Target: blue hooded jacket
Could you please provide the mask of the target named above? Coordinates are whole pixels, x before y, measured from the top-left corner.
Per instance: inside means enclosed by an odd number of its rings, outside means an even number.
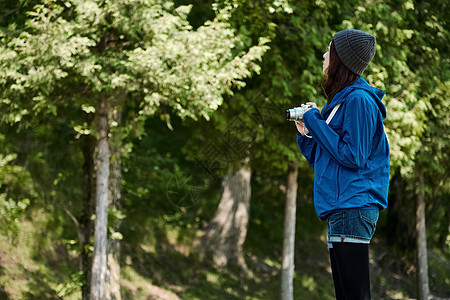
[[[321,220],[325,220],[330,213],[344,209],[353,208],[378,208],[383,211],[387,206],[390,166],[388,141],[384,131],[383,121],[386,116],[386,109],[381,100],[386,93],[371,86],[361,77],[353,84],[346,87],[334,96],[330,104],[324,107],[321,113],[315,108],[309,110],[302,116],[306,127],[309,131],[310,138],[297,134],[297,143],[302,153],[313,168],[315,173],[314,188],[314,201],[317,214]],[[325,120],[338,103],[342,103],[335,115],[328,125]]]

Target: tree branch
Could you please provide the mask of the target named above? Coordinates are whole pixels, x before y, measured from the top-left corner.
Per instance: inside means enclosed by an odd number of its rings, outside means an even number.
[[[67,207],[66,205],[62,204],[61,203],[61,208],[66,212],[75,224],[78,236],[80,241],[80,244],[83,245],[85,241],[85,237],[81,226],[79,221]]]

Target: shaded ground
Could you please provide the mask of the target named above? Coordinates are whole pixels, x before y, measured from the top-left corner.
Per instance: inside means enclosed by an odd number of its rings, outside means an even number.
[[[207,299],[241,300],[262,299],[272,300],[279,298],[281,243],[275,234],[281,227],[268,228],[271,226],[258,221],[258,214],[255,213],[249,228],[249,235],[245,245],[245,259],[250,271],[244,274],[237,268],[218,269],[207,263],[199,261],[195,252],[190,246],[196,231],[192,229],[190,234],[175,226],[170,230],[140,238],[140,244],[123,241],[122,270],[122,294],[124,299],[202,300]],[[53,236],[45,230],[45,226],[35,219],[32,223],[28,221],[21,224],[21,231],[14,243],[5,236],[0,235],[0,299],[80,299],[79,281],[72,275],[77,273],[77,261],[76,253],[69,251],[67,245],[62,244]],[[318,221],[300,205],[297,225],[294,287],[295,299],[318,300],[334,299],[334,292],[326,242],[326,225]],[[374,300],[397,300],[416,299],[415,272],[411,262],[391,249],[381,240],[375,238],[371,246],[372,292]],[[435,250],[429,250],[430,290],[434,300],[450,299],[450,263],[446,255]],[[143,228],[144,232],[152,233],[150,228]]]

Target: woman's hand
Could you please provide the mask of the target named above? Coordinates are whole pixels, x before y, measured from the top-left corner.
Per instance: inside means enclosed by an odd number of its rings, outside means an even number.
[[[295,124],[299,133],[303,136],[308,134],[309,132],[309,130],[304,126],[304,122],[302,121],[296,121]],[[307,102],[306,105],[308,105],[311,107],[306,109],[305,110],[304,114],[305,113],[312,108],[318,108],[316,103],[314,102]],[[306,104],[304,104],[301,105],[302,107]]]
[[[316,103],[314,102],[308,102],[305,104],[311,106],[311,107],[306,109],[305,112],[305,113],[312,108],[318,108]],[[303,106],[304,106],[304,104],[300,105]]]
[[[304,135],[309,133],[309,130],[304,126],[304,122],[302,121],[295,121],[295,124],[299,133],[303,136],[304,136]]]

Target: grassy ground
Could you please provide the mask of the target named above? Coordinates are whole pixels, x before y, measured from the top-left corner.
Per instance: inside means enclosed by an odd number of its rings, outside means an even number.
[[[206,263],[200,262],[190,246],[191,239],[180,244],[175,227],[163,244],[154,244],[150,240],[136,248],[124,244],[123,293],[125,299],[268,299],[279,299],[280,278],[279,273],[282,242],[276,233],[282,230],[282,224],[275,228],[261,221],[270,217],[258,212],[253,212],[245,248],[245,259],[251,272],[244,274],[235,269],[217,269]],[[294,289],[294,299],[319,300],[335,299],[326,239],[326,224],[318,221],[309,204],[301,204],[298,208],[297,220]],[[416,298],[415,271],[409,260],[389,248],[381,239],[375,238],[371,246],[372,295],[374,300],[404,300]],[[450,274],[449,257],[430,249],[429,256],[430,289],[434,299],[450,299]],[[263,211],[273,213],[273,210],[267,209]],[[164,289],[159,291],[154,286]],[[138,281],[139,288],[135,289]]]
[[[33,215],[32,220],[25,220],[20,223],[20,229],[18,233],[11,236],[0,235],[0,299],[58,299],[58,286],[67,281],[70,274],[74,272],[77,262],[76,256],[68,252],[66,246],[61,243],[53,243],[58,240],[55,235],[58,233],[47,229],[46,213],[40,212]],[[74,299],[71,296],[66,299]]]
[[[141,249],[134,249],[137,255],[133,258],[129,257],[129,263],[122,270],[123,287],[122,291],[125,299],[266,299],[279,299],[279,262],[268,259],[259,258],[250,254],[246,254],[246,260],[251,272],[245,275],[236,270],[221,270],[202,263],[190,256],[180,253],[173,249],[160,254],[145,251]],[[328,255],[325,244],[320,239],[316,246],[311,243],[309,247],[297,252],[294,285],[294,299],[320,300],[334,299],[333,285],[328,260]],[[415,299],[415,289],[414,270],[410,268],[409,273],[401,268],[401,259],[389,256],[379,242],[373,244],[371,253],[372,287],[373,299],[400,300]],[[434,258],[430,258],[430,273],[441,272],[441,285],[437,286],[432,284],[433,299],[450,299],[449,270],[448,266],[436,268]]]
[[[123,241],[122,270],[122,294],[124,299],[184,299],[188,300],[221,299],[266,299],[271,300],[279,298],[279,259],[281,248],[275,244],[269,234],[261,229],[262,223],[258,222],[257,213],[249,228],[249,237],[245,246],[245,259],[249,268],[249,273],[243,273],[236,268],[219,269],[206,262],[200,262],[195,252],[190,246],[191,240],[182,236],[179,230],[175,227],[168,231],[164,239],[144,238],[140,244]],[[0,234],[0,299],[80,299],[80,292],[75,275],[77,270],[77,259],[75,254],[67,250],[66,245],[59,242],[56,236],[61,233],[45,230],[49,225],[45,218],[45,214],[37,214],[32,221],[22,221],[19,232],[14,241]],[[299,206],[299,213],[297,225],[294,287],[295,299],[318,300],[334,299],[333,287],[326,243],[326,229],[323,224],[311,217],[306,207]],[[387,248],[383,241],[375,239],[371,247],[372,289],[373,300],[384,299],[415,299],[415,290],[414,269],[408,261]],[[434,299],[450,299],[450,265],[447,253],[429,250],[430,286]]]

